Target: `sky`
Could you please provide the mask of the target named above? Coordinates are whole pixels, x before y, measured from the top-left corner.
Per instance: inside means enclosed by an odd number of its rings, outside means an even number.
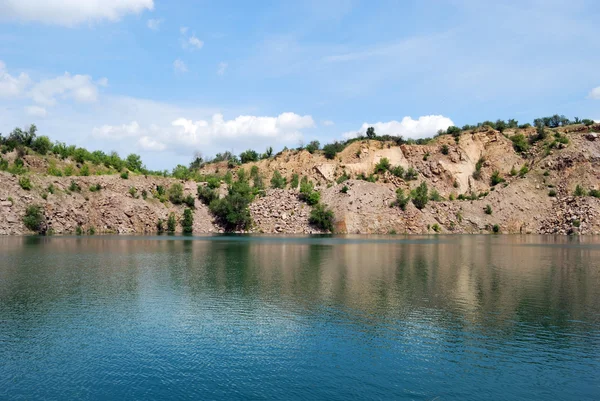
[[[522,0],[518,1],[446,0],[362,1],[356,0],[250,1],[156,0],[0,0],[0,133],[6,135],[14,128],[36,123],[40,135],[93,150],[140,154],[149,169],[169,169],[178,164],[188,164],[198,151],[207,158],[225,150],[238,154],[249,148],[262,152],[271,145],[276,151],[318,140],[323,144],[357,135],[373,125],[377,133],[419,138],[434,135],[439,129],[501,118],[530,122],[537,117],[555,114],[600,120],[600,3],[596,0]]]

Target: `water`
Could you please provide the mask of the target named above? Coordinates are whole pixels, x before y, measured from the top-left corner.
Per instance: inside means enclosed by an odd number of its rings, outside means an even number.
[[[346,400],[358,399],[433,400],[600,400],[600,239],[527,236],[346,237],[313,238],[263,237],[95,237],[0,237],[0,399],[94,400],[113,399],[189,399],[206,400],[297,399]]]

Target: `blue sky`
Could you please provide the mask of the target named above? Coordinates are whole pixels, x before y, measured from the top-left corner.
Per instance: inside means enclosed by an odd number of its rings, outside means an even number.
[[[61,0],[0,0],[0,132],[6,134],[13,128],[35,123],[42,135],[94,149],[141,154],[148,167],[161,169],[188,163],[197,150],[208,157],[226,149],[238,153],[250,147],[262,152],[269,144],[276,149],[318,139],[322,143],[351,136],[372,124],[380,132],[418,138],[434,134],[440,127],[513,117],[523,122],[556,113],[600,120],[600,43],[597,22],[600,18],[600,4],[595,0],[551,0],[489,1],[479,0],[365,1],[341,0],[263,1]]]

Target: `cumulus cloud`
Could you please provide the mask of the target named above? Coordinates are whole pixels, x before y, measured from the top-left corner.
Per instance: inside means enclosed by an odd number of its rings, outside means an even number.
[[[166,149],[167,147],[165,144],[157,140],[156,140],[149,136],[142,136],[138,141],[138,146],[142,149],[148,151],[162,151]]]
[[[62,76],[54,78],[41,80],[36,82],[23,72],[16,76],[9,74],[4,63],[0,60],[0,97],[21,97],[30,98],[36,103],[45,106],[54,106],[57,102],[57,97],[73,99],[78,102],[93,102],[97,100],[98,94],[98,86],[106,86],[108,81],[105,77],[95,82],[90,75],[72,75],[66,71]]]
[[[181,60],[180,59],[176,59],[173,64],[173,67],[176,72],[184,73],[188,71],[187,65]]]
[[[161,19],[149,19],[147,22],[147,27],[152,30],[157,31],[160,29],[160,25],[162,24],[163,20]]]
[[[591,99],[596,99],[596,100],[600,99],[600,85],[599,87],[593,88],[590,92],[588,96]]]
[[[144,133],[141,128],[137,121],[133,121],[128,124],[124,124],[117,126],[108,125],[104,125],[100,127],[94,127],[92,131],[93,136],[99,139],[110,139],[115,140],[140,136]]]
[[[26,87],[31,83],[31,81],[28,75],[24,73],[22,73],[17,76],[13,76],[8,73],[6,69],[6,65],[0,60],[0,97],[12,97],[21,95]]]
[[[401,136],[408,138],[416,139],[429,137],[435,135],[440,129],[445,130],[450,126],[454,125],[452,120],[441,115],[429,115],[427,116],[422,116],[415,120],[410,117],[405,117],[400,121],[379,122],[372,124],[364,123],[358,131],[352,131],[342,134],[347,139],[352,138],[365,134],[368,127],[374,127],[375,131],[378,135],[388,135]]]
[[[46,0],[1,0],[0,5],[0,18],[22,21],[30,21],[63,26],[74,26],[86,22],[91,22],[104,20],[117,21],[127,14],[138,14],[145,10],[151,10],[155,7],[153,0]]]
[[[73,99],[79,102],[93,102],[97,100],[98,92],[98,88],[89,75],[72,75],[67,72],[63,75],[52,79],[43,80],[33,85],[30,91],[30,95],[35,102],[45,105],[51,106],[56,104],[56,97],[60,96]]]
[[[228,63],[224,62],[219,63],[217,73],[217,74],[221,76],[224,75],[228,66]]]
[[[31,116],[38,117],[42,118],[47,116],[47,111],[44,107],[36,106],[26,106],[25,109],[26,113]]]

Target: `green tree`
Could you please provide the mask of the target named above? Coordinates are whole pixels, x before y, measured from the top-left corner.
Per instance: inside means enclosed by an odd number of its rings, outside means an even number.
[[[44,215],[41,206],[35,205],[29,205],[26,209],[25,214],[23,218],[23,223],[29,230],[37,232],[42,232],[44,228],[43,221],[44,223]]]
[[[310,224],[324,231],[333,232],[334,228],[334,215],[333,211],[322,204],[318,202],[312,209],[309,218],[309,224]]]
[[[175,214],[171,212],[168,217],[167,222],[167,231],[171,233],[175,232],[176,228],[176,223],[177,223],[176,219]]]
[[[377,174],[379,173],[383,173],[386,171],[390,170],[391,166],[389,159],[382,157],[379,162],[376,164],[374,172]]]
[[[40,136],[34,139],[31,145],[32,149],[42,155],[44,155],[48,153],[51,149],[52,148],[52,144],[50,140],[47,136]]]
[[[311,154],[320,149],[320,142],[316,140],[313,140],[307,145],[305,149]]]
[[[250,149],[240,154],[240,159],[242,164],[244,164],[250,162],[255,162],[259,160],[259,156],[257,152],[253,150]]]
[[[178,183],[174,183],[169,187],[167,195],[171,203],[175,204],[179,204],[183,203],[184,199],[183,188],[182,184]]]
[[[415,206],[419,209],[423,209],[426,205],[428,201],[428,189],[427,184],[423,181],[414,191],[414,196],[412,197],[412,201]]]
[[[128,155],[125,161],[125,165],[129,171],[136,171],[138,172],[142,170],[143,164],[142,166],[142,161],[140,156],[132,153]]]
[[[410,196],[406,196],[402,188],[398,188],[396,191],[396,200],[395,204],[401,208],[402,210],[406,210],[407,205],[410,201]]]
[[[192,233],[193,231],[193,214],[191,209],[187,208],[186,208],[183,215],[183,219],[181,223],[183,230],[184,233]]]
[[[285,188],[287,182],[286,178],[282,177],[280,173],[276,170],[273,175],[270,182],[271,182],[271,187],[277,189],[281,189]]]

